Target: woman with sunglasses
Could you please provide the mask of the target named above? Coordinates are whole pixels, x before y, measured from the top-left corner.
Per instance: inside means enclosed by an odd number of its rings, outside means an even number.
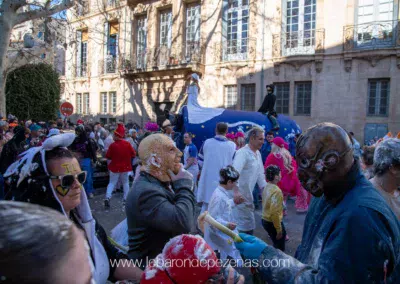
[[[91,258],[95,267],[94,280],[98,283],[106,283],[107,279],[112,280],[139,280],[143,271],[135,267],[112,267],[111,264],[127,257],[119,251],[110,243],[104,230],[96,221],[92,215],[85,191],[82,185],[86,179],[87,173],[82,171],[78,161],[67,147],[75,140],[75,134],[67,133],[48,138],[41,147],[35,147],[23,153],[21,159],[10,166],[4,176],[10,183],[13,200],[33,203],[52,208],[59,211],[69,218],[84,232],[89,244]]]

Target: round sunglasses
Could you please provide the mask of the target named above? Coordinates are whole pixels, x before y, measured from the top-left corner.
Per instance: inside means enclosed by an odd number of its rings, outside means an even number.
[[[71,188],[75,181],[75,179],[78,180],[79,183],[82,184],[86,181],[87,173],[86,171],[83,171],[75,175],[69,174],[70,175],[54,176],[50,176],[50,179],[57,179],[61,181],[61,186],[67,188]]]

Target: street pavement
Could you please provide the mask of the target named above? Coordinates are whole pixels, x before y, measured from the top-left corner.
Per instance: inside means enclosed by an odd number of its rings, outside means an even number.
[[[126,217],[125,210],[122,200],[122,193],[114,193],[111,200],[111,205],[110,209],[105,209],[103,201],[105,194],[105,188],[97,189],[95,197],[89,201],[93,214],[97,220],[104,228],[109,235],[111,230]],[[294,256],[296,250],[301,241],[305,214],[296,214],[296,210],[294,206],[294,200],[289,199],[287,203],[287,216],[284,217],[284,223],[289,239],[286,243],[286,253],[292,256]],[[254,235],[265,241],[270,245],[272,245],[272,243],[268,236],[267,232],[263,228],[261,224],[261,209],[257,209],[255,213],[257,227],[254,232]],[[250,275],[248,271],[243,271],[243,269],[238,269],[239,272],[245,275],[246,279],[246,283],[252,283]],[[197,213],[199,214],[201,208],[197,206]]]

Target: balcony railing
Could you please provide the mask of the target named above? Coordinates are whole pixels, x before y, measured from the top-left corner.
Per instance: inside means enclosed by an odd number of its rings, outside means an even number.
[[[316,53],[321,53],[324,51],[325,29],[317,29],[319,30],[298,31],[279,34],[273,35],[273,58],[300,55],[312,55]]]
[[[99,73],[103,75],[106,74],[112,74],[116,73],[119,69],[120,61],[119,63],[119,58],[111,55],[107,55],[105,59],[99,60]]]
[[[381,21],[379,22],[372,22],[368,23],[349,26],[344,26],[344,51],[350,51],[356,49],[375,49],[391,47],[396,44],[396,39],[399,35],[398,36],[397,31],[398,21]]]
[[[174,45],[171,47],[164,45],[153,48],[145,48],[135,54],[130,61],[130,58],[125,58],[122,68],[137,72],[165,69],[169,67],[183,67],[190,64],[204,63],[205,54],[204,49],[200,44],[200,42],[190,42],[182,46],[180,45]]]
[[[214,62],[237,61],[255,60],[256,43],[256,39],[250,38],[247,38],[239,40],[224,40],[220,43],[216,44],[214,48]]]
[[[73,77],[80,78],[89,77],[90,75],[90,62],[83,62],[78,66],[74,65],[72,72]]]

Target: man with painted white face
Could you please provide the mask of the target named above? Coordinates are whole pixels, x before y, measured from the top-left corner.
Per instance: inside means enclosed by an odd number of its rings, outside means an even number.
[[[233,167],[239,172],[240,176],[238,183],[238,190],[235,191],[235,196],[234,200],[237,205],[234,208],[235,221],[237,222],[237,227],[239,231],[252,235],[255,228],[255,224],[253,196],[253,190],[256,184],[261,188],[265,187],[267,183],[265,179],[264,171],[260,150],[264,142],[264,130],[258,127],[254,127],[247,133],[248,144],[236,152],[233,162]]]
[[[129,243],[129,249],[128,254],[131,259],[143,260],[142,265],[144,268],[146,259],[153,259],[161,252],[165,244],[172,238],[178,235],[188,233],[194,229],[195,223],[195,199],[192,191],[193,185],[193,177],[183,166],[180,162],[182,154],[174,145],[173,141],[164,134],[152,134],[142,140],[138,149],[139,157],[143,164],[140,175],[133,185],[134,190],[130,191],[127,198],[126,211],[128,227]]]

